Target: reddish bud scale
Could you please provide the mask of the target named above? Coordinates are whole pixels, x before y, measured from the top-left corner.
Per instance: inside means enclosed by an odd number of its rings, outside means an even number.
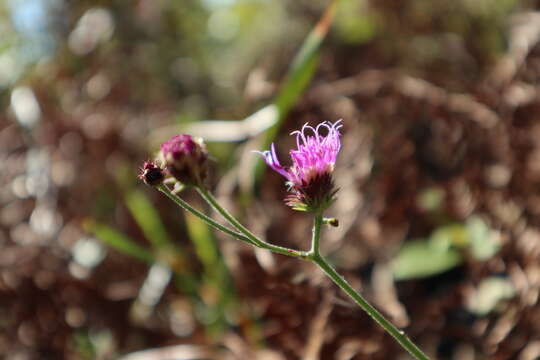
[[[140,172],[139,177],[144,183],[151,186],[155,186],[160,185],[163,181],[165,177],[164,171],[159,167],[152,162],[146,161],[143,165]]]

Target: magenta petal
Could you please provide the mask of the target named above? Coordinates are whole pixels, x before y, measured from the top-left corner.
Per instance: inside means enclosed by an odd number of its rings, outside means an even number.
[[[264,157],[264,159],[268,166],[269,166],[274,170],[286,178],[289,179],[289,175],[287,171],[285,169],[280,163],[277,157],[274,144],[271,145],[271,149],[269,152],[268,150],[260,152],[261,151],[255,151],[260,154]]]
[[[271,145],[271,156],[274,160],[276,165],[282,168],[277,157],[276,151],[275,150],[275,146],[273,142]]]

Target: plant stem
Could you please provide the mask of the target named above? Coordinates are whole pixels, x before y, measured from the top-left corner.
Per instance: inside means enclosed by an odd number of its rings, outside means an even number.
[[[309,253],[311,257],[315,257],[320,256],[319,247],[321,228],[322,223],[323,221],[322,214],[318,213],[314,215],[314,225],[312,230],[312,234],[311,249]]]
[[[249,238],[242,234],[240,234],[222,225],[198,210],[194,208],[182,199],[176,195],[165,185],[160,185],[156,188],[163,193],[181,207],[185,210],[191,213],[199,218],[205,222],[209,225],[239,240],[247,243],[253,245],[255,245]]]
[[[290,249],[267,243],[253,234],[236,219],[225,209],[219,205],[215,198],[205,189],[197,187],[198,191],[203,198],[232,225],[239,230],[242,234],[236,232],[224,226],[192,207],[186,202],[176,195],[165,185],[159,185],[157,188],[182,208],[198,217],[209,225],[232,236],[237,239],[252,245],[278,253],[299,258],[313,262],[329,277],[381,326],[388,333],[396,339],[400,345],[412,355],[416,360],[430,360],[405,334],[405,333],[397,328],[390,322],[375,308],[360,295],[320,254],[319,247],[321,227],[323,223],[322,213],[315,214],[312,236],[311,250],[307,252]]]
[[[416,360],[430,360],[405,334],[405,333],[397,328],[390,322],[376,309],[359,294],[354,289],[322,256],[318,255],[311,256],[311,261],[318,265],[324,272],[328,276],[360,306],[365,311],[388,333],[396,339],[400,345],[412,355]]]
[[[260,239],[244,226],[224,208],[219,204],[212,194],[202,187],[197,187],[196,189],[203,198],[205,200],[232,225],[239,231],[245,235],[251,242],[254,245],[260,248],[266,249],[276,253],[278,253],[303,259],[307,259],[309,255],[307,252],[286,248],[268,243]]]

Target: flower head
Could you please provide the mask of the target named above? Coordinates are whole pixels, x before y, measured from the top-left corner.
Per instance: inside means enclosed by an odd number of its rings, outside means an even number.
[[[154,162],[145,161],[141,170],[140,168],[139,178],[144,181],[144,183],[151,186],[155,186],[160,185],[163,181],[165,177],[164,171],[158,166]]]
[[[292,164],[289,168],[281,165],[277,157],[274,144],[271,145],[271,150],[261,152],[267,164],[274,170],[286,178],[291,193],[286,199],[287,204],[297,210],[308,211],[323,211],[335,200],[334,195],[338,191],[334,189],[332,175],[337,156],[341,146],[339,130],[342,126],[339,120],[333,124],[329,122],[323,122],[315,128],[306,124],[299,131],[295,131],[290,135],[296,135],[297,148],[290,151]],[[327,135],[321,135],[320,129],[326,129]]]
[[[161,145],[161,149],[159,158],[169,174],[185,185],[202,186],[207,174],[207,166],[208,154],[203,140],[186,134],[181,134],[173,137]]]

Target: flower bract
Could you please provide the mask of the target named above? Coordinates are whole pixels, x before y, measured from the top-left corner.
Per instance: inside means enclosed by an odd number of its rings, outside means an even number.
[[[165,177],[164,171],[158,166],[154,163],[149,161],[145,161],[143,166],[140,170],[139,178],[144,181],[147,185],[154,186],[160,185],[163,181]]]

